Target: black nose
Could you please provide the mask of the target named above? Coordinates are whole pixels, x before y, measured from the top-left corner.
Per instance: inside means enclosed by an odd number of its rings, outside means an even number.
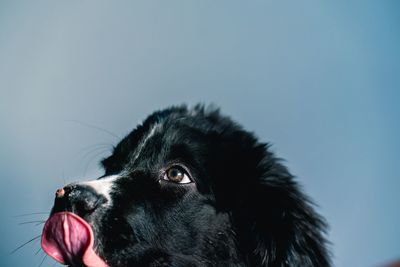
[[[105,197],[97,193],[94,189],[86,185],[73,184],[65,186],[64,188],[57,189],[55,201],[52,213],[63,211],[69,211],[74,213],[82,217],[96,210],[99,206],[107,201]]]

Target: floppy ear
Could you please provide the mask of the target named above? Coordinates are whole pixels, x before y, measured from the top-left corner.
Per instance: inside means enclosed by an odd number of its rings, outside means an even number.
[[[219,179],[216,187],[221,201],[217,201],[230,211],[240,248],[246,256],[250,266],[308,266],[313,267],[330,266],[329,254],[326,248],[325,231],[326,227],[322,218],[314,211],[312,203],[302,192],[290,173],[268,149],[268,145],[257,143],[256,139],[252,134],[242,131],[237,131],[230,136],[229,141],[225,140],[222,150],[225,155],[223,173],[219,174],[224,179]]]

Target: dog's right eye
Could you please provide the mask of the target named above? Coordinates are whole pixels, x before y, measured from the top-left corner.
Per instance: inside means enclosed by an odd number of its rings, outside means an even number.
[[[192,181],[189,176],[189,175],[186,170],[179,166],[173,166],[171,167],[165,171],[163,178],[165,180],[181,184],[185,184],[193,182]]]

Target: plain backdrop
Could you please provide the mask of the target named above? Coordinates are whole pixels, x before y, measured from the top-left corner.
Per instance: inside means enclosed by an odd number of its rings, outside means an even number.
[[[278,156],[284,158],[291,171],[318,205],[318,211],[325,216],[330,225],[329,235],[335,265],[356,267],[375,266],[400,258],[400,178],[398,173],[400,141],[399,109],[400,93],[400,6],[399,1],[296,1],[176,0],[133,1],[90,0],[14,1],[0,0],[0,267],[54,266],[54,261],[44,256],[37,239],[11,254],[15,248],[40,234],[46,214],[23,214],[48,212],[52,205],[55,190],[65,183],[80,179],[93,179],[102,173],[97,162],[110,153],[110,148],[153,110],[176,104],[214,103],[265,142],[270,142]]]

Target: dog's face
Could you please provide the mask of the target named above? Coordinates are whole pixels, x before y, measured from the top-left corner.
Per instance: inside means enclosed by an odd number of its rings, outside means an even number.
[[[74,266],[105,266],[116,267],[139,266],[330,266],[322,233],[324,226],[288,172],[268,150],[266,145],[259,143],[254,136],[214,109],[205,109],[198,106],[192,109],[184,107],[169,108],[151,115],[116,146],[111,156],[101,161],[105,171],[104,176],[92,181],[70,184],[57,191],[52,214],[43,231],[42,246],[47,253],[60,262]]]

